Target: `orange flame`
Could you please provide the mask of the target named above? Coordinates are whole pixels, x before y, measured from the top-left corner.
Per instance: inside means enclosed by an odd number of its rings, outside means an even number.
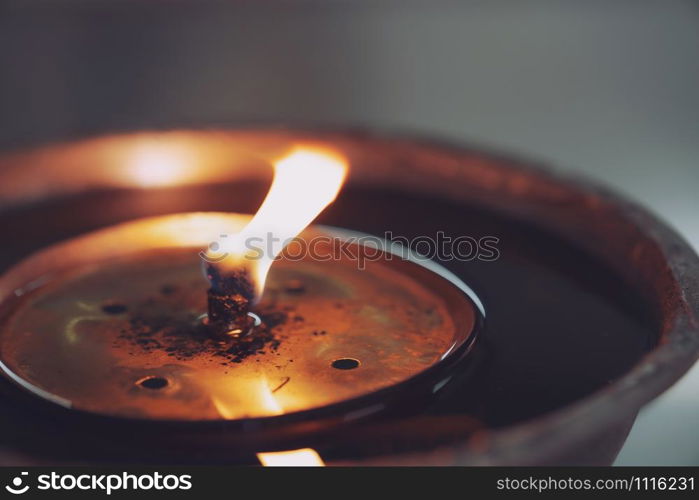
[[[257,457],[263,466],[325,466],[324,462],[317,452],[311,448],[300,449],[278,452],[257,453]]]
[[[229,241],[220,241],[215,255],[209,248],[208,255],[222,268],[235,269],[245,266],[249,268],[256,288],[257,298],[261,295],[268,272],[275,259],[289,242],[305,229],[328,205],[334,201],[345,179],[348,168],[346,159],[335,152],[318,148],[298,147],[288,155],[275,162],[275,172],[273,181],[267,196],[257,212],[245,228]],[[225,255],[222,260],[216,256]]]

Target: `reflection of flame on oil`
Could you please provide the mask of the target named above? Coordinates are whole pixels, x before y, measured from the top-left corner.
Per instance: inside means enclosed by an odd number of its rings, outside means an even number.
[[[195,161],[189,148],[176,146],[178,144],[155,142],[147,142],[140,144],[131,151],[127,164],[131,175],[138,185],[145,187],[162,187],[180,184],[196,174]]]
[[[313,448],[302,448],[304,449],[291,450],[279,452],[275,452],[257,453],[257,457],[263,466],[324,466],[325,464],[319,454]]]
[[[258,413],[262,413],[266,416],[280,415],[284,413],[284,409],[273,393],[266,378],[260,378],[247,381],[241,380],[237,380],[235,386],[235,392],[225,392],[225,385],[212,399],[212,403],[219,413],[224,419],[233,419],[240,418],[240,407],[245,408],[252,412]]]
[[[288,155],[275,162],[275,172],[273,182],[265,199],[257,212],[243,230],[232,238],[226,238],[219,242],[214,253],[209,250],[208,257],[221,268],[232,270],[248,267],[254,283],[257,296],[261,295],[269,268],[285,246],[311,223],[336,197],[344,181],[348,167],[345,159],[336,152],[318,148],[298,147]]]

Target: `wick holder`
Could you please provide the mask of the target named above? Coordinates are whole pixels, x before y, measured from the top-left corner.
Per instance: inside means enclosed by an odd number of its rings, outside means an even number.
[[[123,224],[52,247],[20,263],[0,280],[0,289],[13,290],[12,299],[4,301],[4,313],[0,322],[0,356],[4,373],[24,389],[66,407],[110,416],[164,420],[234,420],[281,416],[301,412],[341,410],[349,420],[384,410],[394,394],[411,401],[419,401],[418,390],[430,396],[445,386],[475,338],[481,315],[464,284],[444,272],[386,253],[360,271],[353,259],[277,261],[271,270],[262,300],[253,309],[262,319],[253,334],[223,339],[213,338],[200,316],[208,309],[205,279],[201,276],[198,250],[205,245],[185,230],[194,220],[209,227],[241,220],[241,216],[201,214],[194,216],[169,216]],[[162,247],[132,249],[123,242],[143,243],[137,234],[169,227],[173,238],[160,240]],[[107,245],[111,241],[121,241],[121,246]]]

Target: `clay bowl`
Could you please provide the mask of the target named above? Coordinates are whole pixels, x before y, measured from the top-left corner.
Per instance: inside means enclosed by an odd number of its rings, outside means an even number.
[[[639,409],[678,380],[699,357],[699,258],[679,235],[643,208],[592,182],[561,175],[542,166],[496,154],[410,137],[352,131],[292,130],[282,128],[134,133],[102,137],[8,153],[0,156],[0,220],[5,237],[0,252],[0,267],[3,271],[35,249],[103,226],[143,216],[199,210],[254,211],[264,195],[271,175],[268,160],[299,143],[316,143],[336,148],[349,158],[352,168],[346,189],[318,222],[376,234],[388,231],[414,238],[442,231],[450,235],[496,236],[501,244],[497,261],[441,262],[476,290],[486,307],[486,325],[475,368],[429,408],[406,409],[381,422],[370,422],[339,432],[329,428],[319,435],[291,430],[277,437],[280,446],[312,446],[330,463],[385,464],[610,464],[618,453]],[[141,461],[250,463],[255,460],[225,447],[227,433],[238,432],[224,426],[165,430],[158,443],[135,454],[136,444],[127,439],[135,430],[112,423],[111,440],[102,423],[58,415],[5,387],[2,424],[15,430],[3,443],[6,463],[64,463],[92,461]]]

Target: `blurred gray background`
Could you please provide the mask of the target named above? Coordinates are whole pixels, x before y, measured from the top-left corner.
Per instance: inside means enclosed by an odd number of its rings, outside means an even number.
[[[699,4],[691,1],[596,0],[384,1],[155,1],[21,1],[0,2],[0,150],[20,148],[37,143],[127,129],[265,121],[294,121],[377,126],[424,133],[518,152],[600,179],[653,208],[699,248]],[[699,367],[646,409],[641,415],[617,464],[699,464]]]

